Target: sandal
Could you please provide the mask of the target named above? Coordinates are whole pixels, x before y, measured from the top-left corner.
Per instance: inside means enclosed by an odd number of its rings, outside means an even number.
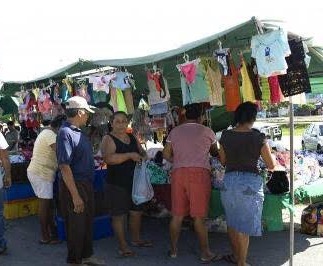
[[[222,259],[229,263],[233,264],[237,264],[237,262],[233,254],[229,254],[225,255],[221,258],[224,258]]]
[[[147,240],[141,240],[139,241],[131,242],[131,245],[134,247],[153,247],[153,245],[151,241]]]
[[[60,240],[56,239],[50,239],[48,240],[39,240],[39,244],[44,245],[51,245],[60,244],[61,242]]]
[[[172,259],[176,259],[177,257],[177,253],[173,253],[170,249],[167,253],[167,256]]]
[[[118,250],[118,252],[121,258],[128,258],[135,257],[136,255],[136,253],[130,250],[126,250],[124,251]]]
[[[219,261],[223,259],[223,256],[221,255],[215,255],[209,258],[200,258],[201,265],[202,264],[208,264],[214,262]]]

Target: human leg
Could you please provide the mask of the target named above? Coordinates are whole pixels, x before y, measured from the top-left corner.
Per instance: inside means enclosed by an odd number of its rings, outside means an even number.
[[[169,228],[170,232],[171,249],[170,251],[171,255],[175,255],[176,257],[177,251],[177,243],[180,235],[181,227],[184,217],[185,216],[173,216],[171,220]]]
[[[41,243],[46,243],[50,241],[51,240],[50,227],[50,199],[45,199],[39,198],[39,218],[41,233]]]
[[[5,226],[4,225],[3,208],[3,188],[0,188],[0,254],[1,254],[5,251],[7,247],[6,245],[6,241],[4,237]]]
[[[228,227],[228,233],[235,261],[231,261],[237,263],[238,266],[245,266],[248,252],[249,242],[249,236],[243,233],[239,232],[232,228]]]

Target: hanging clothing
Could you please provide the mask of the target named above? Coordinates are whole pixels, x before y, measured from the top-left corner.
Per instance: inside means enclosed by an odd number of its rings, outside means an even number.
[[[249,101],[253,102],[256,100],[251,80],[250,80],[246,64],[244,59],[242,57],[241,59],[241,67],[240,71],[242,79],[242,85],[241,89],[242,97],[244,102]]]
[[[222,77],[224,84],[224,89],[226,105],[226,110],[230,112],[235,111],[238,106],[241,102],[240,90],[239,81],[238,77],[239,73],[234,64],[232,60],[233,59],[230,59],[230,63],[231,75],[225,76]]]
[[[168,111],[168,102],[162,102],[164,103],[160,103],[153,105],[150,106],[149,115],[159,115],[166,114]]]
[[[262,100],[265,101],[270,101],[270,90],[268,80],[268,78],[261,77],[260,79],[260,83],[262,92]]]
[[[219,68],[222,75],[225,76],[231,75],[230,62],[229,48],[225,48],[225,49],[216,50],[213,55],[217,60],[219,64]]]
[[[125,102],[128,114],[133,114],[134,112],[134,105],[133,101],[132,88],[128,88],[124,90],[123,91],[124,100]]]
[[[126,113],[127,113],[127,109],[124,97],[121,89],[111,88],[110,93],[110,100],[109,104],[113,107],[114,112],[118,111],[122,111]]]
[[[202,57],[202,62],[204,65],[206,69],[206,79],[208,87],[209,93],[209,101],[211,106],[220,106],[224,105],[223,100],[223,89],[221,85],[221,75],[219,67],[219,64],[213,59],[209,59],[205,60],[204,61]]]
[[[200,59],[196,59],[189,62],[187,62],[183,64],[177,65],[178,70],[182,73],[185,78],[188,85],[190,85],[195,82],[195,80],[197,73],[197,66],[199,65],[200,61]]]
[[[160,76],[160,77],[159,81],[161,86],[163,86],[161,91],[158,90],[157,87],[155,80],[148,77],[148,71],[147,73],[147,83],[149,90],[148,99],[148,103],[151,105],[155,104],[169,101],[170,97],[167,81],[164,76]]]
[[[206,71],[203,65],[203,64],[200,63],[201,61],[199,58],[198,60],[194,60],[194,62],[199,62],[197,66],[196,71],[194,82],[190,84],[187,82],[187,78],[185,76],[183,72],[181,72],[181,84],[183,102],[183,106],[193,103],[209,102],[209,95],[208,86],[206,78]],[[181,69],[179,65],[177,65],[177,68],[181,71]]]
[[[111,82],[111,86],[115,88],[120,88],[118,89],[125,90],[131,88],[129,81],[128,73],[127,72],[119,71],[112,74],[113,76],[110,75]]]
[[[107,94],[109,93],[110,85],[111,80],[116,77],[114,74],[110,74],[110,75],[97,76],[91,75],[89,77],[89,83],[92,83],[93,85],[93,91],[103,91],[107,93]]]
[[[283,100],[281,91],[278,80],[278,76],[273,76],[268,78],[268,82],[270,91],[270,100],[272,104],[276,104],[282,102],[282,100]]]
[[[289,45],[292,52],[290,56],[286,58],[288,66],[287,74],[279,77],[279,82],[282,92],[285,97],[299,94],[304,92],[309,93],[311,92],[311,88],[307,69],[305,61],[305,53],[302,41],[290,40]]]
[[[147,79],[149,80],[153,80],[155,84],[155,89],[156,87],[157,92],[159,92],[160,99],[161,98],[165,98],[166,96],[165,84],[163,79],[163,75],[162,75],[161,71],[151,72],[149,69],[146,74],[147,74]]]
[[[251,44],[252,53],[251,56],[256,59],[257,66],[259,75],[263,77],[268,77],[276,75],[281,75],[286,74],[287,68],[288,67],[286,62],[285,57],[290,55],[291,52],[289,46],[287,37],[287,33],[280,29],[265,34],[257,35],[252,37]]]
[[[255,60],[254,58],[251,58],[251,62],[247,64],[247,68],[250,80],[251,80],[253,89],[254,91],[255,99],[259,101],[263,100],[262,99],[262,92],[260,87],[259,78],[259,77]]]

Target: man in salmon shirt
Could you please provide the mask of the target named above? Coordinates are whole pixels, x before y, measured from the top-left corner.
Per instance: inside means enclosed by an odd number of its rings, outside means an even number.
[[[173,163],[173,169],[171,175],[172,216],[170,227],[171,249],[168,255],[172,258],[176,258],[177,254],[177,243],[179,238],[182,222],[185,216],[190,215],[194,220],[194,227],[199,240],[201,252],[200,260],[204,263],[213,262],[222,258],[212,253],[209,248],[208,235],[204,220],[207,215],[211,189],[211,185],[209,155],[210,151],[213,155],[217,150],[215,133],[209,128],[201,124],[201,114],[202,112],[201,105],[195,103],[185,106],[186,121],[182,124],[172,130],[167,138],[163,153],[164,158]]]

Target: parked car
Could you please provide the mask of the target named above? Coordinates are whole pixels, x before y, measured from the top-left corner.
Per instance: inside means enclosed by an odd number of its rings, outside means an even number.
[[[323,122],[313,122],[306,128],[302,136],[302,147],[304,150],[321,151],[322,151],[323,143]]]
[[[261,132],[265,134],[268,139],[277,140],[281,140],[282,136],[282,130],[280,126],[281,125],[271,123],[259,122],[255,122],[253,127]]]
[[[282,136],[282,131],[280,125],[275,124],[271,123],[257,122],[255,122],[253,128],[254,128],[265,134],[268,139],[277,140],[281,140]],[[221,133],[223,132],[219,131],[221,132],[216,132],[216,136],[218,140],[219,139],[221,138]]]

